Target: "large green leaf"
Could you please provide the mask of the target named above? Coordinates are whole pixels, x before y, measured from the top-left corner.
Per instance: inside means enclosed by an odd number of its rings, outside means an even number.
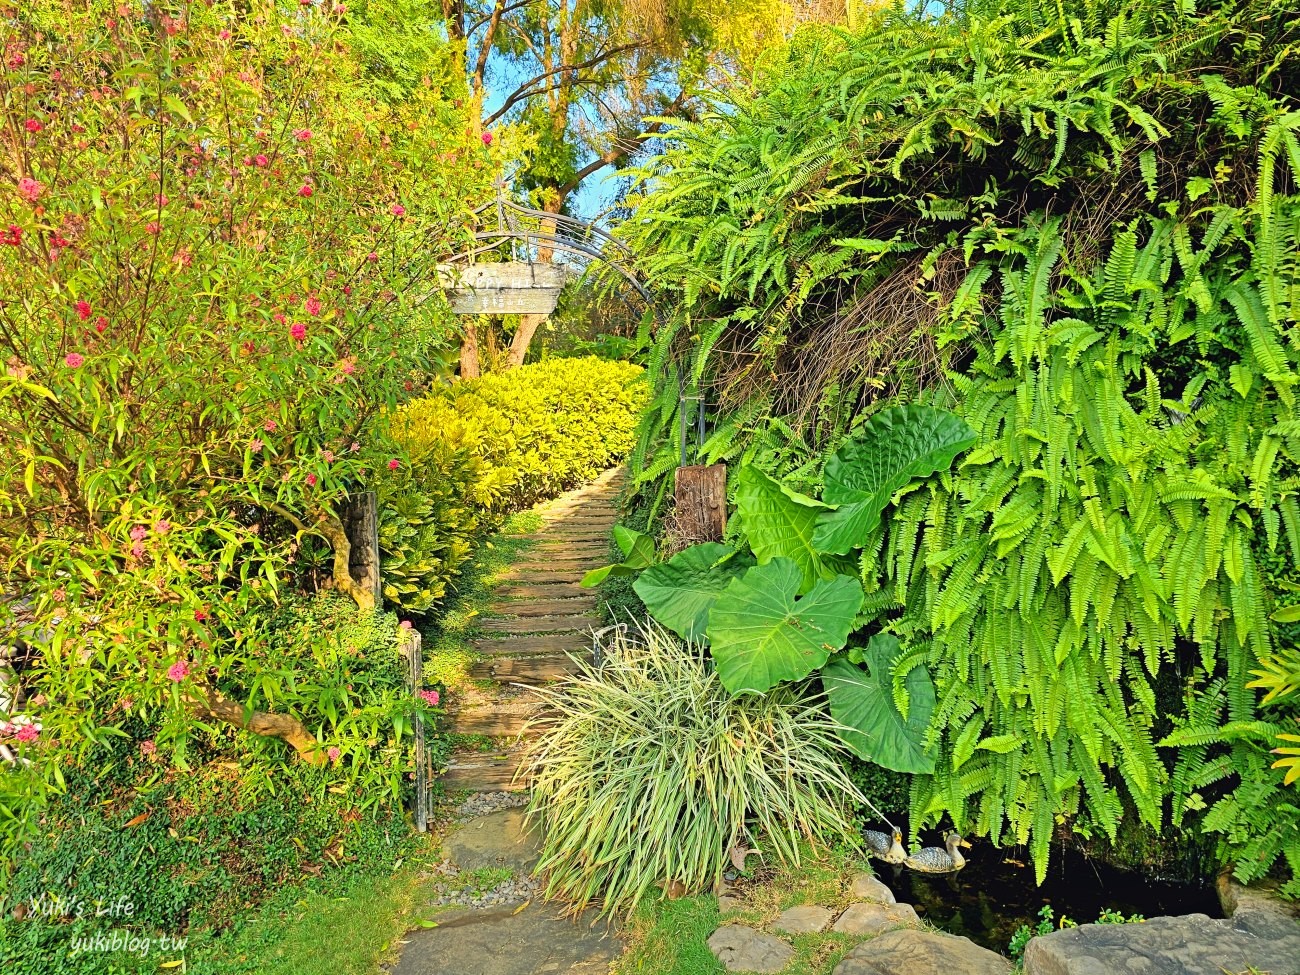
[[[742,558],[732,549],[720,543],[708,542],[686,548],[668,561],[647,569],[635,582],[633,588],[656,620],[687,640],[704,641],[710,609],[731,579],[753,564],[747,556]]]
[[[654,564],[657,555],[653,537],[618,524],[613,530],[614,539],[624,556],[624,562],[598,568],[586,573],[580,583],[582,587],[590,588],[598,585],[610,576],[623,576],[632,575]]]
[[[892,693],[893,665],[903,651],[896,636],[879,634],[872,637],[863,656],[867,670],[852,663],[842,655],[824,666],[821,674],[833,717],[851,730],[842,733],[845,743],[861,758],[895,771],[917,774],[932,774],[935,766],[933,757],[925,753],[922,740],[935,705],[935,690],[931,679],[924,667],[918,666],[909,671],[903,683],[908,696],[908,714],[905,719],[897,708]]]
[[[949,467],[957,455],[975,442],[976,434],[965,422],[950,413],[920,404],[888,408],[872,417],[856,435],[840,447],[826,463],[824,501],[837,509],[820,514],[813,537],[814,547],[821,552],[843,554],[865,545],[880,523],[881,515],[894,494],[915,478],[924,477]]]
[[[827,509],[821,503],[791,490],[750,464],[741,468],[737,476],[736,501],[743,529],[751,548],[761,565],[779,557],[789,559],[797,565],[801,574],[800,592],[807,592],[818,579],[832,577],[835,573],[828,568],[813,543],[818,515]]]
[[[844,646],[863,601],[863,592],[858,580],[845,576],[815,583],[807,595],[798,598],[802,577],[800,567],[790,559],[780,557],[748,569],[743,575],[732,580],[712,605],[706,630],[721,681],[732,694],[748,691],[765,692],[780,682],[803,679]]]

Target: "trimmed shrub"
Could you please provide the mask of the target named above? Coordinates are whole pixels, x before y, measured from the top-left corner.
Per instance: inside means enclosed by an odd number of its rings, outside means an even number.
[[[586,664],[572,680],[540,691],[558,717],[530,746],[523,767],[534,776],[529,817],[545,825],[539,869],[547,876],[546,894],[581,906],[596,898],[604,914],[632,913],[651,885],[678,882],[690,893],[712,889],[730,862],[729,852],[754,837],[767,855],[797,865],[802,842],[851,842],[855,832],[847,805],[862,798],[842,766],[837,725],[827,718],[820,700],[788,685],[762,695],[731,696],[707,662],[653,623],[631,636],[618,636],[605,646],[600,669]]]

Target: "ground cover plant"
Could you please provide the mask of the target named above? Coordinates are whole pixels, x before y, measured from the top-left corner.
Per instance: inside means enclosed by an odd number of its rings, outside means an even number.
[[[635,458],[652,503],[676,457],[678,399],[678,369],[704,393],[718,424],[697,459],[733,461],[732,491],[738,508],[756,467],[804,494],[827,495],[835,479],[828,460],[871,414],[917,400],[951,411],[976,437],[953,470],[893,494],[894,509],[880,530],[845,523],[846,540],[862,545],[853,571],[904,650],[885,687],[922,664],[934,682],[935,702],[922,742],[934,771],[912,777],[911,828],[951,817],[963,830],[1030,847],[1040,877],[1059,829],[1112,840],[1126,814],[1153,830],[1187,822],[1222,839],[1220,854],[1245,881],[1279,869],[1295,895],[1300,844],[1286,752],[1296,728],[1294,596],[1300,551],[1300,445],[1293,415],[1300,355],[1297,249],[1297,23],[1293,10],[1267,0],[1180,10],[1130,0],[1007,7],[974,3],[940,16],[884,10],[855,35],[807,30],[715,114],[671,129],[669,151],[646,168],[637,214],[620,232],[677,305],[658,325],[648,359],[655,396]]]

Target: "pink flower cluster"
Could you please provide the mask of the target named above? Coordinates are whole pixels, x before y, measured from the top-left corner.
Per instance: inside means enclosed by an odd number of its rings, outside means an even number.
[[[166,675],[171,681],[178,683],[186,678],[190,673],[190,666],[187,660],[179,660],[172,664],[167,670]]]
[[[422,699],[428,706],[435,707],[439,705],[440,699],[439,693],[435,690],[422,690],[418,692],[418,697]]]
[[[43,185],[34,179],[28,177],[24,177],[18,181],[18,188],[20,195],[29,202],[33,203],[37,202],[44,190]]]

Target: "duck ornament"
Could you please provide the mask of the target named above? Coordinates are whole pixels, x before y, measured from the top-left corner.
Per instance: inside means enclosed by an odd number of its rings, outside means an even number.
[[[902,844],[902,833],[894,827],[890,834],[874,830],[864,830],[863,834],[869,855],[890,864],[903,864],[907,858],[907,853]]]
[[[967,863],[960,851],[961,847],[970,848],[971,844],[955,832],[950,832],[945,839],[945,848],[931,847],[921,849],[906,857],[903,862],[905,866],[914,871],[932,874],[945,874],[959,872]]]

